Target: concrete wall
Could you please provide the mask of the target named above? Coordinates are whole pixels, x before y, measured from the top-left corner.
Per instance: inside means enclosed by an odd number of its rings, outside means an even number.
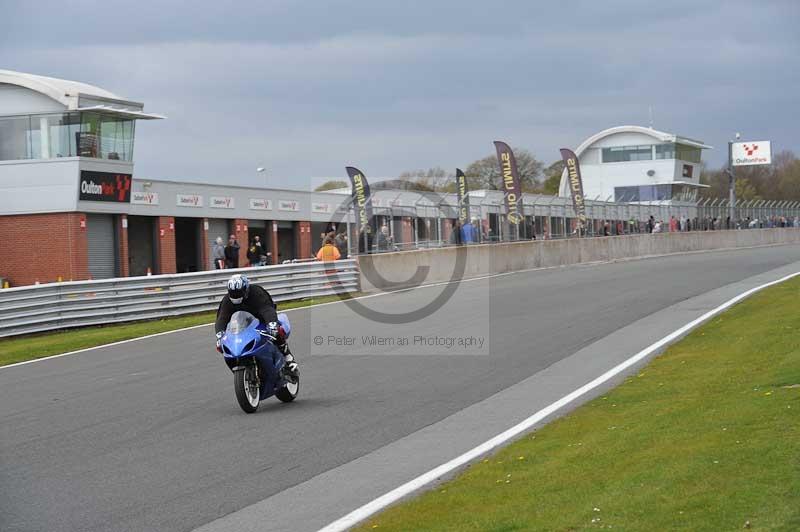
[[[426,267],[430,269],[423,280],[425,284],[484,275],[529,269],[685,252],[788,243],[800,243],[800,229],[779,228],[730,231],[715,231],[634,235],[610,237],[519,242],[443,248],[359,256],[362,291],[368,292],[408,286],[418,267]],[[459,262],[463,263],[463,275],[456,275]]]
[[[76,157],[41,160],[26,160],[0,161],[0,215],[63,212],[75,211],[78,197],[80,159]]]

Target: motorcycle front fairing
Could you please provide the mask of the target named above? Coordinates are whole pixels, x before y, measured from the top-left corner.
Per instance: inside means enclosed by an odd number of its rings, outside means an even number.
[[[281,370],[284,364],[284,358],[268,336],[262,334],[265,330],[260,321],[247,312],[239,311],[234,313],[222,338],[222,346],[224,359],[231,372],[246,366],[254,361],[258,365],[261,381],[260,395],[262,400],[274,394],[275,389],[284,384],[281,374]]]

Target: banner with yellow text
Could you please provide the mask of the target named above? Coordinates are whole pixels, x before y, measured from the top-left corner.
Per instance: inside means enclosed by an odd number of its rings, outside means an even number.
[[[504,193],[508,222],[517,226],[523,219],[523,215],[520,209],[522,196],[520,180],[516,162],[513,152],[509,146],[505,143],[500,141],[494,141],[502,176],[502,189]]]
[[[572,196],[574,210],[579,223],[579,230],[581,233],[585,232],[587,219],[585,201],[582,180],[578,158],[572,150],[564,148],[560,150],[567,174],[569,188]]]
[[[356,168],[347,166],[346,170],[351,181],[351,191],[353,203],[359,231],[369,228],[372,220],[372,206],[369,183],[363,173]]]
[[[458,214],[459,221],[463,224],[469,221],[469,191],[466,177],[462,170],[456,168],[456,186],[457,190]]]

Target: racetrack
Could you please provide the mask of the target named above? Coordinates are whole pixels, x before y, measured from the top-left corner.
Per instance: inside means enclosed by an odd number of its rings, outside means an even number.
[[[0,530],[190,530],[248,506],[364,455],[450,416],[544,369],[625,326],[686,299],[800,260],[800,245],[731,251],[671,256],[644,260],[519,273],[461,283],[451,300],[431,317],[405,325],[381,325],[360,317],[342,303],[292,312],[292,346],[300,361],[303,381],[300,400],[289,406],[269,399],[255,415],[244,415],[235,403],[230,373],[212,348],[210,328],[196,329],[0,370]],[[362,300],[386,313],[423,307],[442,287],[431,287]],[[450,346],[398,346],[396,339],[418,337],[483,338],[485,344],[460,351]],[[395,339],[393,346],[363,346],[361,335]],[[354,337],[354,346],[327,345],[327,336]],[[298,517],[314,500],[295,500]],[[312,343],[315,336],[323,337],[322,347]]]

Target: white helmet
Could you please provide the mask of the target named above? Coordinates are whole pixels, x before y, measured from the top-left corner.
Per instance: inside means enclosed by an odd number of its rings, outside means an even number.
[[[227,286],[229,298],[233,304],[241,304],[248,294],[250,284],[248,279],[245,275],[235,274],[229,279]]]

